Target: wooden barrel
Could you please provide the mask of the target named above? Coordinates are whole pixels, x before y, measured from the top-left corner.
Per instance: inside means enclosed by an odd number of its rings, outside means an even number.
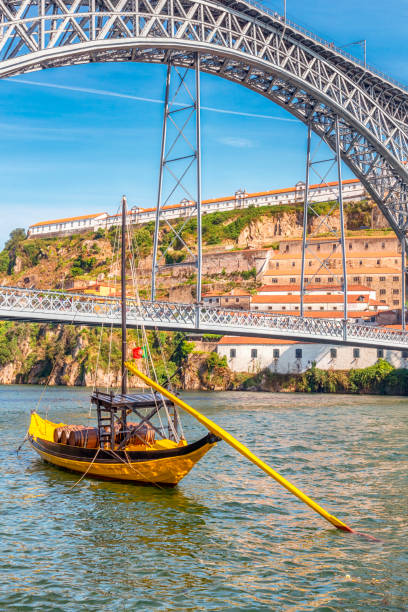
[[[97,428],[89,427],[77,430],[72,430],[69,434],[68,445],[75,446],[87,448],[97,448],[99,445],[99,437]]]
[[[58,427],[54,429],[54,433],[53,435],[54,441],[55,443],[59,443],[61,442],[61,438],[62,432],[64,428],[62,427]]]
[[[63,426],[61,434],[60,441],[63,444],[69,445],[69,437],[71,432],[74,431],[78,431],[85,428],[83,425],[68,425],[64,427]]]
[[[155,431],[151,425],[147,423],[143,423],[141,424],[133,422],[127,422],[128,429],[137,428],[135,432],[131,436],[128,443],[134,445],[146,445],[148,446],[154,444],[155,440]]]

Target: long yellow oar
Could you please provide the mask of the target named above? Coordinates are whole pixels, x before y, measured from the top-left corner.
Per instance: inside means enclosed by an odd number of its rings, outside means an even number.
[[[141,379],[148,385],[165,396],[185,411],[194,417],[211,432],[221,438],[245,457],[260,468],[284,487],[337,528],[341,530],[354,533],[354,530],[322,508],[322,507],[255,455],[245,446],[230,434],[215,423],[187,404],[182,400],[138,370],[132,363],[126,361],[125,365],[130,371]]]

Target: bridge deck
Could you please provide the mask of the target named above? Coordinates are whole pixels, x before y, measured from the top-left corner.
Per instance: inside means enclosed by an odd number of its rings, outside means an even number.
[[[144,326],[149,329],[203,333],[209,333],[286,339],[331,344],[341,344],[404,350],[408,350],[408,333],[400,330],[357,324],[349,321],[326,319],[316,319],[267,313],[229,310],[177,303],[141,301],[129,299],[127,305],[127,315],[128,327],[133,328]],[[57,292],[5,287],[0,287],[0,320],[7,320],[92,326],[102,325],[119,327],[121,322],[120,300],[116,298],[103,298],[96,296],[75,295]]]

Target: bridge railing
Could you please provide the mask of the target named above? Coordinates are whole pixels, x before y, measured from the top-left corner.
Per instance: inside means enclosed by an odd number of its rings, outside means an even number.
[[[284,24],[301,33],[321,44],[330,50],[334,51],[354,63],[371,72],[390,83],[395,85],[406,92],[408,91],[408,86],[402,83],[396,79],[383,72],[374,66],[363,61],[341,47],[336,46],[334,43],[327,40],[295,22],[292,21],[286,18],[282,15],[266,6],[260,0],[245,0],[246,3],[253,6],[259,10],[263,11]]]
[[[273,337],[274,333],[281,337],[302,339],[312,342],[326,341],[356,343],[368,342],[373,345],[408,347],[408,333],[397,329],[376,327],[372,325],[363,325],[339,319],[314,318],[270,313],[220,309],[220,308],[177,303],[143,301],[127,299],[127,317],[130,325],[160,326],[164,328],[196,331],[203,330],[221,333],[265,335]],[[107,324],[119,325],[121,316],[121,303],[119,298],[26,289],[6,287],[0,287],[0,316],[19,319],[53,321],[61,320],[66,323]]]

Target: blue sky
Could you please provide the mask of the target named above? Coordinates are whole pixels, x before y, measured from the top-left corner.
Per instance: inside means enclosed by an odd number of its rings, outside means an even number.
[[[140,64],[94,64],[37,72],[1,81],[0,196],[0,246],[14,227],[23,227],[40,220],[104,211],[113,212],[117,209],[122,193],[126,194],[131,205],[153,206],[156,198],[161,128],[162,104],[155,102],[163,99],[165,67]],[[271,102],[237,85],[209,75],[202,75],[202,106],[206,107],[267,116],[263,118],[202,110],[203,160],[203,198],[230,194],[240,188],[252,191],[283,187],[304,179],[306,132],[304,126]],[[288,0],[287,17],[340,46],[366,37],[369,63],[403,82],[408,83],[408,65],[406,35],[408,24],[408,2],[393,0],[388,2],[344,0],[340,3],[329,3],[325,0]],[[268,1],[267,6],[280,11],[281,3]],[[362,54],[357,46],[354,53]]]

